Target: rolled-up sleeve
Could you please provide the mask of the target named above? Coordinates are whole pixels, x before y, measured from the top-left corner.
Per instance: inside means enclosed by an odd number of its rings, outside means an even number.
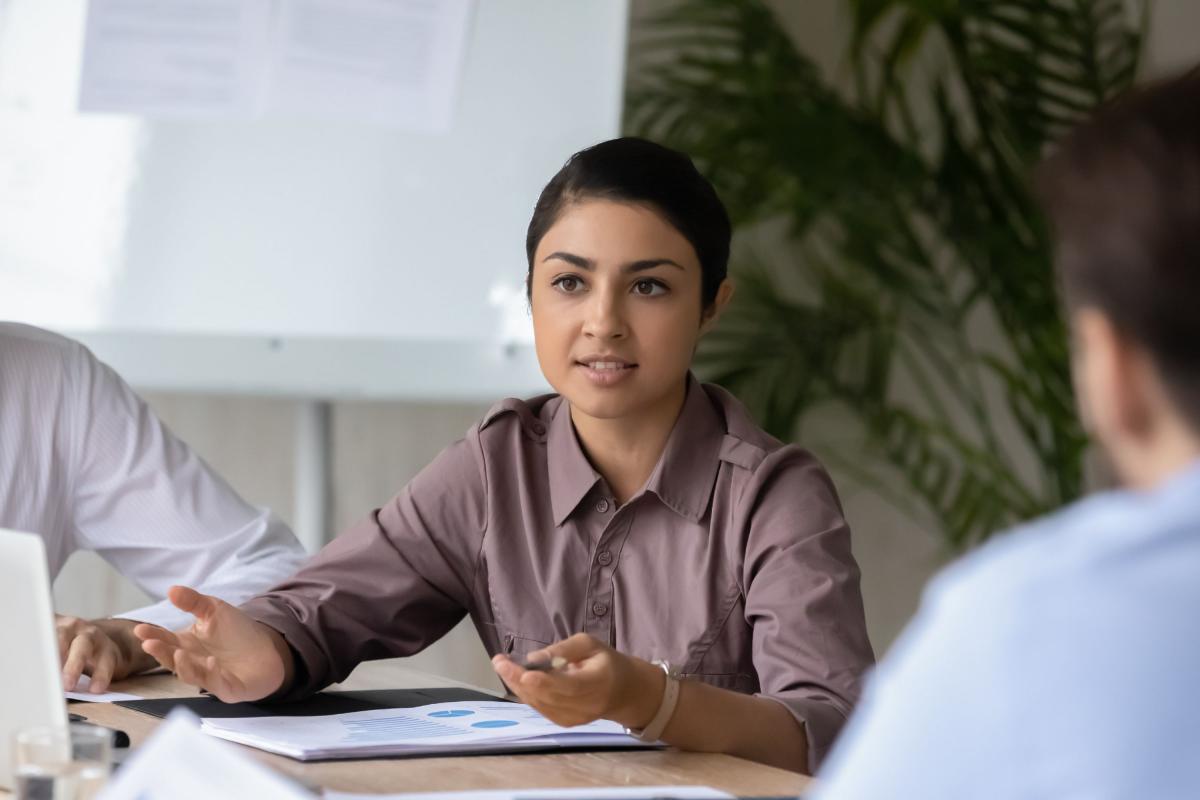
[[[804,728],[807,737],[809,769],[814,772],[830,748],[858,698],[864,674],[875,662],[866,630],[858,566],[851,553],[850,534],[831,480],[818,462],[799,447],[786,447],[772,454],[760,464],[750,489],[752,508],[746,542],[744,577],[747,619],[753,630],[753,657],[762,695],[783,704]]]
[[[281,633],[297,658],[295,681],[274,699],[300,698],[346,677],[361,661],[413,655],[448,632],[471,608],[471,588],[476,574],[486,512],[486,494],[476,432],[446,449],[383,508],[375,510],[330,543],[293,577],[241,606],[254,618]]]

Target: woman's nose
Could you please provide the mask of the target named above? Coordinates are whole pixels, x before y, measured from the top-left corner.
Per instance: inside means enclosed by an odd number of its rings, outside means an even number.
[[[627,329],[620,300],[610,292],[596,291],[587,306],[583,329],[583,333],[587,336],[599,339],[621,339],[627,334]]]

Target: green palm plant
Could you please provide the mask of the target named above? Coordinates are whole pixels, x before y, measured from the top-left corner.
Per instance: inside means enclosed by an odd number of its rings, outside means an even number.
[[[862,447],[812,445],[826,460],[868,483],[914,515],[932,515],[952,547],[964,547],[1009,524],[1055,508],[1081,493],[1086,439],[1075,415],[1064,317],[1057,298],[1050,243],[1028,182],[1031,168],[1064,130],[1133,82],[1148,14],[1145,4],[1119,0],[846,0],[853,28],[847,49],[851,89],[836,90],[796,46],[763,0],[684,0],[635,32],[648,66],[635,72],[627,97],[627,129],[688,152],[719,189],[739,232],[783,220],[783,259],[735,258],[739,291],[725,318],[698,354],[700,373],[742,396],[768,430],[787,441],[807,434],[804,423],[833,407],[857,421]]]

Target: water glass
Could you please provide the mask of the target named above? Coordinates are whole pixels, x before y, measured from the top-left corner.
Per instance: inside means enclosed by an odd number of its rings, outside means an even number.
[[[67,726],[29,728],[16,733],[14,739],[14,760],[17,800],[90,800],[99,794],[110,773],[112,732],[108,729],[92,725],[73,723]]]

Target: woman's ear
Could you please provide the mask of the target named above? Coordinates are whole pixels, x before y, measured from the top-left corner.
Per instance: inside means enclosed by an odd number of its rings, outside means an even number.
[[[712,304],[703,312],[701,322],[700,335],[704,335],[712,329],[723,311],[734,295],[734,285],[730,278],[725,278],[721,283]]]

